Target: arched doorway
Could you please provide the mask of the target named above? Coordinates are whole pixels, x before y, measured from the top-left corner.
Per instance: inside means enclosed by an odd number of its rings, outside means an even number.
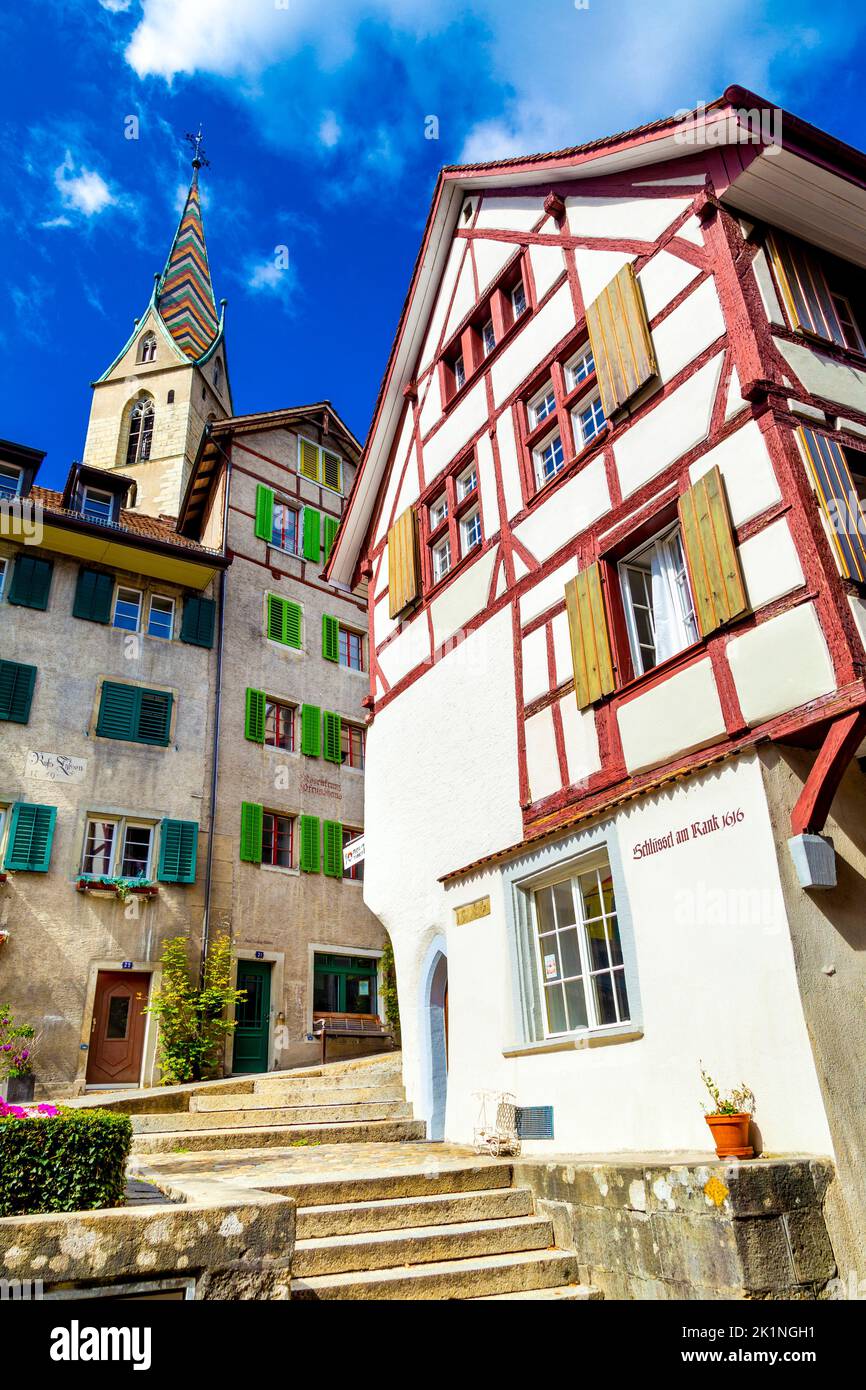
[[[430,1074],[429,1078],[431,1103],[428,1138],[436,1140],[444,1137],[447,1094],[448,1062],[448,976],[446,956],[440,950],[432,961],[429,979],[428,1015],[430,1058]]]

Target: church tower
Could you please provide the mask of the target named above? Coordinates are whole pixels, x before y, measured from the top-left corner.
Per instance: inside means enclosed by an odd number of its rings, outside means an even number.
[[[120,353],[93,386],[93,396],[83,458],[85,465],[121,471],[137,484],[129,503],[137,510],[153,515],[176,516],[206,423],[233,413],[224,344],[225,300],[218,313],[212,286],[204,234],[198,176],[203,160],[199,136],[191,137],[195,149],[192,178],[179,224],[162,274],[156,276],[149,304]]]

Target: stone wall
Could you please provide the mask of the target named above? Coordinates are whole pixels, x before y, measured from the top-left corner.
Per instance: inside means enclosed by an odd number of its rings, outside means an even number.
[[[535,1194],[537,1210],[553,1220],[557,1244],[579,1252],[581,1281],[601,1287],[607,1299],[814,1299],[828,1296],[837,1268],[824,1217],[825,1198],[833,1182],[833,1166],[828,1160],[800,1157],[732,1162],[636,1154],[597,1163],[583,1158],[519,1158],[514,1165],[515,1185],[528,1184]]]

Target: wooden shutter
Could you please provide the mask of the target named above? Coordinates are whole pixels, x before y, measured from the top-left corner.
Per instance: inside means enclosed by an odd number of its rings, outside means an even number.
[[[158,875],[159,881],[179,883],[191,883],[195,882],[197,846],[199,827],[196,822],[165,819],[162,823]]]
[[[608,629],[601,580],[600,565],[595,563],[583,570],[565,585],[565,598],[569,625],[577,707],[583,710],[614,690],[614,678]]]
[[[9,661],[0,661],[0,720],[24,724],[28,724],[37,670],[35,666]]]
[[[323,824],[323,869],[325,876],[341,879],[343,875],[342,846],[343,828],[341,823],[325,820]]]
[[[284,607],[286,601],[276,595],[268,593],[267,600],[266,633],[268,638],[273,641],[284,642]]]
[[[319,451],[318,446],[303,438],[299,438],[299,471],[305,477],[315,482],[319,482]]]
[[[339,620],[331,615],[323,614],[323,657],[327,660],[334,662],[339,662]]]
[[[258,483],[256,493],[255,521],[254,532],[256,537],[270,543],[272,539],[273,529],[274,494],[273,489]]]
[[[246,688],[245,724],[245,738],[263,744],[265,736],[265,707],[266,701],[265,692],[252,688]]]
[[[820,504],[826,518],[832,546],[835,550],[843,576],[856,581],[866,581],[866,517],[843,451],[835,441],[804,427],[798,431]]]
[[[49,865],[57,812],[55,807],[26,803],[16,803],[12,809],[4,865],[4,869],[46,872]]]
[[[291,601],[284,601],[284,613],[283,640],[285,644],[295,648],[301,648],[301,634],[302,612],[300,605]]]
[[[19,552],[16,560],[8,596],[8,602],[14,605],[25,606],[41,610],[47,609],[53,566],[51,561]]]
[[[323,543],[324,557],[326,560],[329,558],[339,526],[339,519],[327,514],[323,516]]]
[[[801,243],[777,233],[768,235],[767,248],[770,260],[790,325],[794,330],[813,334],[842,346],[846,345],[845,338],[818,255]]]
[[[74,617],[103,624],[110,622],[114,589],[114,577],[107,573],[82,568],[78,575],[72,613]]]
[[[135,737],[140,742],[165,746],[169,740],[173,696],[171,692],[142,689],[137,692],[139,699],[139,706]]]
[[[321,470],[323,484],[336,491],[341,491],[341,460],[339,456],[329,451],[323,449],[321,453]]]
[[[117,739],[130,740],[134,738],[139,705],[137,688],[129,685],[105,681],[102,686],[96,731],[97,735]]]
[[[716,465],[681,496],[678,504],[684,549],[686,554],[700,633],[705,636],[747,609],[748,605],[720,470]]]
[[[307,815],[300,815],[300,868],[302,872],[311,873],[320,873],[320,822],[318,817]]]
[[[321,562],[321,513],[313,508],[305,507],[303,518],[303,554],[306,559],[315,562]]]
[[[304,704],[301,711],[301,752],[308,756],[319,757],[321,752],[321,708]]]
[[[186,643],[208,648],[213,646],[215,626],[215,601],[209,598],[198,596],[187,596],[184,601],[181,635],[181,640]]]
[[[323,718],[323,755],[325,760],[338,764],[342,762],[341,743],[341,714],[325,710]]]
[[[263,809],[262,804],[242,802],[241,807],[240,858],[242,862],[261,864]]]
[[[644,301],[631,263],[622,268],[601,293],[586,309],[586,320],[605,416],[609,418],[657,374],[657,366]]]
[[[418,548],[417,515],[414,508],[410,507],[403,512],[388,532],[389,612],[391,617],[397,617],[412,603],[420,597],[420,572]]]

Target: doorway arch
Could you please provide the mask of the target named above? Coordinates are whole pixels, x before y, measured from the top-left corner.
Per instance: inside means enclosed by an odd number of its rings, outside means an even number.
[[[426,1002],[428,1055],[428,1092],[430,1100],[428,1128],[428,1139],[437,1140],[444,1138],[448,1075],[448,980],[447,957],[443,951],[437,948],[432,955],[427,973],[425,994]]]

